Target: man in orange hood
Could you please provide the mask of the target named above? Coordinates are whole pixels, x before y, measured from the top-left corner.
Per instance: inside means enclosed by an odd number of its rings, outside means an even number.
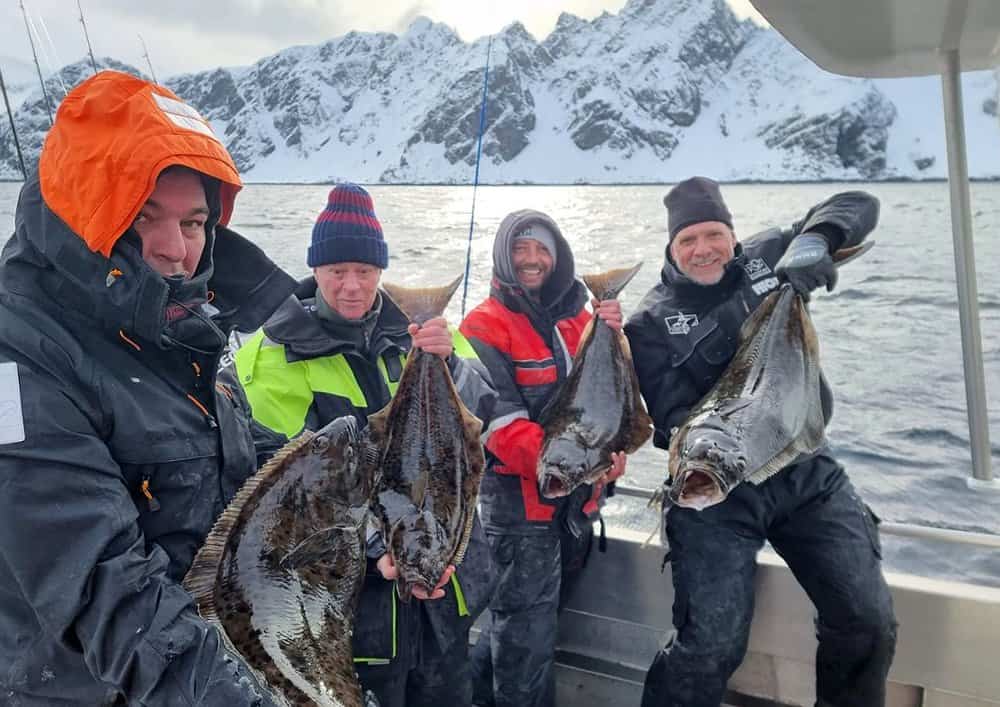
[[[215,373],[231,329],[256,329],[293,290],[296,283],[252,244],[226,227],[241,183],[233,161],[202,117],[168,90],[122,73],[105,71],[78,86],[64,98],[34,173],[22,188],[16,212],[16,230],[0,256],[0,662],[0,695],[19,705],[205,704],[266,705],[273,703],[239,657],[228,653],[216,630],[199,618],[180,582],[215,519],[256,465],[242,391],[217,383]]]

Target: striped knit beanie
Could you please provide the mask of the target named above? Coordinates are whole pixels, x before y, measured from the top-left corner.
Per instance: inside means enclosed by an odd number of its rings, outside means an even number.
[[[365,189],[353,183],[344,183],[336,186],[329,194],[327,206],[320,214],[313,228],[311,245],[308,250],[307,263],[312,268],[323,265],[344,262],[356,262],[367,263],[384,270],[388,264],[388,249],[383,237],[381,226],[375,214],[371,197]]]

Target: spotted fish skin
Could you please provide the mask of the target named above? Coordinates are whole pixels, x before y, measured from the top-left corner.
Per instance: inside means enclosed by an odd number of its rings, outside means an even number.
[[[364,576],[366,559],[363,531],[375,480],[373,466],[365,461],[366,444],[353,417],[338,418],[315,433],[306,431],[290,442],[246,482],[214,526],[183,582],[194,598],[200,615],[219,629],[228,647],[243,657],[271,689],[277,702],[292,706],[367,707],[355,674],[351,641],[354,615]]]
[[[759,484],[803,454],[813,454],[825,441],[825,424],[820,395],[819,342],[802,298],[786,285],[768,296],[745,323],[741,333],[741,344],[725,372],[672,436],[669,453],[670,485],[665,503],[701,510],[723,501],[736,485],[747,480]]]
[[[614,330],[595,315],[584,332],[569,375],[540,416],[539,422],[544,432],[543,444],[537,470],[539,489],[543,497],[554,498],[570,495],[579,485],[595,483],[611,468],[611,453],[623,451],[629,453],[636,451],[651,436],[653,423],[644,406],[627,341],[622,333]],[[641,262],[632,268],[613,270],[582,278],[598,301],[616,298],[640,268]]]
[[[370,443],[378,449],[378,467],[381,481],[372,507],[383,538],[399,573],[397,581],[398,596],[407,602],[415,585],[432,590],[449,566],[461,563],[474,523],[479,486],[486,465],[480,439],[482,424],[461,402],[447,365],[441,357],[416,349],[409,354],[394,398],[384,409],[368,417]],[[384,289],[411,320],[420,324],[441,314],[462,278],[445,287],[417,289],[384,284]]]

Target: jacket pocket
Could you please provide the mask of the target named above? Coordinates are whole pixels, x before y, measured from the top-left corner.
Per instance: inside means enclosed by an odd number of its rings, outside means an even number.
[[[725,366],[729,363],[736,351],[736,342],[729,337],[721,327],[715,329],[697,344],[697,351],[701,358],[709,365],[713,367]]]
[[[712,386],[730,361],[736,350],[736,342],[731,340],[724,329],[715,320],[705,319],[691,334],[680,341],[673,344],[674,349],[670,364],[675,368],[683,368],[691,375],[699,389],[706,390]]]

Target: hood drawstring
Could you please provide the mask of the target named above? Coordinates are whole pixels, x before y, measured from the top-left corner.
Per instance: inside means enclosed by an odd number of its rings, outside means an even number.
[[[225,347],[228,342],[224,334],[209,317],[200,312],[198,307],[193,307],[177,300],[172,299],[168,301],[168,306],[176,306],[186,311],[188,315],[200,321],[206,330],[211,333],[216,340],[207,348],[201,348],[164,332],[161,336],[162,343],[168,348],[181,348],[195,354],[206,356],[213,356]],[[176,319],[167,327],[183,326],[183,319]]]

